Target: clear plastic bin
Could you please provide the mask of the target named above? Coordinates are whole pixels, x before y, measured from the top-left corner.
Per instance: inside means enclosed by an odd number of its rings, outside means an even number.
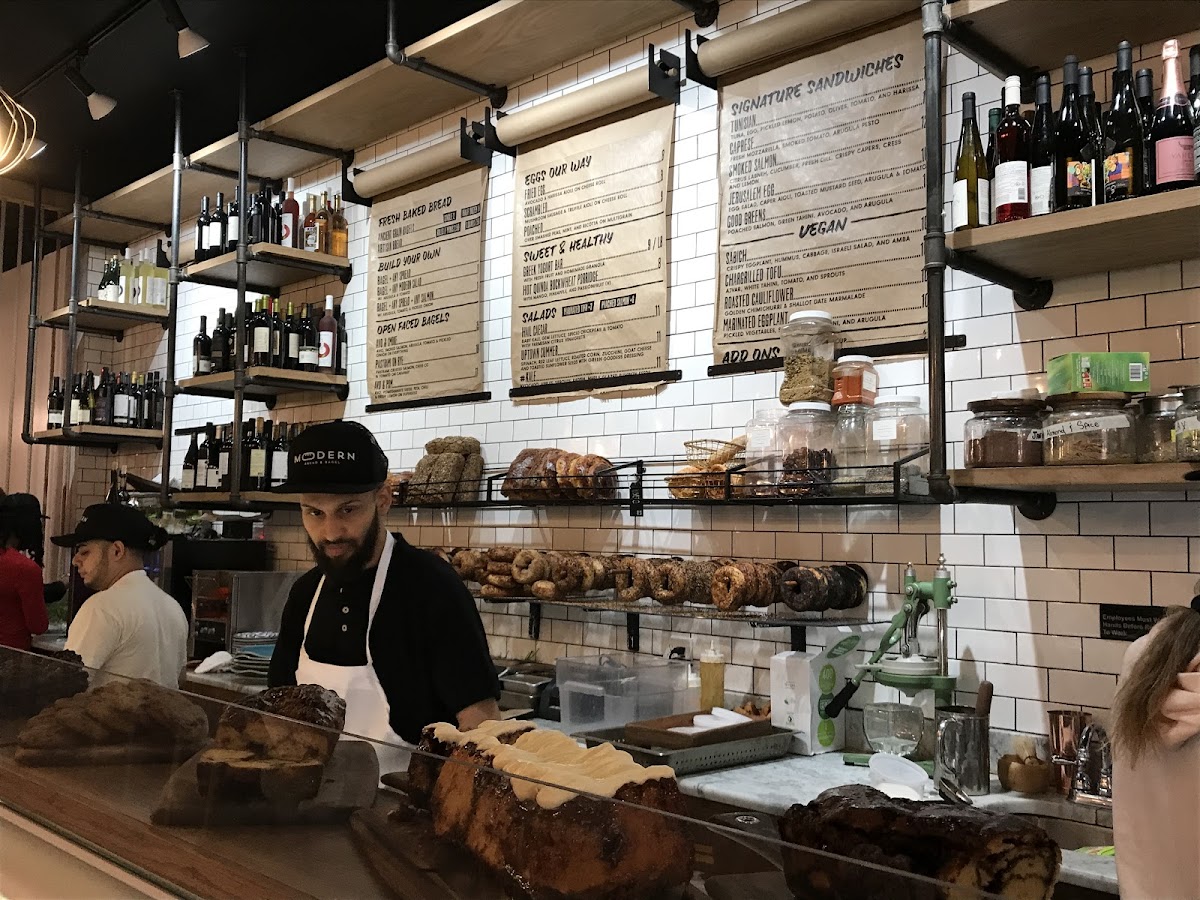
[[[627,652],[615,652],[596,656],[557,659],[556,678],[560,694],[562,728],[568,733],[619,727],[627,723],[698,710],[699,687],[689,687],[690,664],[686,662]]]

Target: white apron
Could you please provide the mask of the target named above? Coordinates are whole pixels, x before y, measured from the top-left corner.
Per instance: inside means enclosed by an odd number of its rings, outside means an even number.
[[[373,744],[379,759],[381,774],[407,769],[410,753],[401,747],[408,745],[391,728],[389,720],[390,705],[375,672],[370,646],[370,629],[379,605],[395,543],[389,532],[377,570],[370,597],[367,631],[366,652],[367,664],[360,666],[341,666],[317,662],[308,655],[304,645],[313,614],[326,579],[322,576],[307,613],[296,675],[296,684],[317,684],[335,692],[345,700],[347,708],[344,730],[346,735],[367,738],[379,743]]]

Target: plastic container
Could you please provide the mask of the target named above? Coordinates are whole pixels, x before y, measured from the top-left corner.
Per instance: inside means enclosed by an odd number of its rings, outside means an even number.
[[[830,314],[820,310],[794,311],[780,334],[783,348],[785,377],[780,390],[779,400],[786,405],[801,402],[818,402],[829,403],[833,394],[833,363],[838,329]]]
[[[747,442],[745,453],[746,468],[743,472],[743,493],[747,496],[775,496],[780,475],[782,457],[777,428],[788,411],[782,407],[774,407],[757,411],[746,427]]]
[[[918,397],[907,395],[897,395],[878,398],[869,418],[868,459],[869,470],[866,494],[891,494],[893,490],[894,463],[927,448],[929,441],[928,415],[922,408]],[[920,457],[904,465],[901,472],[902,490],[906,479],[925,470],[928,457]]]
[[[1137,400],[1140,414],[1136,421],[1137,462],[1141,463],[1164,462],[1173,462],[1177,460],[1176,439],[1176,411],[1184,403],[1182,393],[1167,394],[1143,397]]]
[[[1043,459],[1041,420],[1045,405],[1041,400],[1011,398],[971,401],[967,408],[974,414],[964,427],[964,455],[966,467],[1015,467],[1042,465]]]
[[[697,710],[700,692],[689,684],[689,664],[684,661],[668,660],[660,657],[623,652],[613,652],[596,656],[557,659],[555,667],[557,683],[559,687],[563,730],[569,734],[586,728],[590,730],[619,727],[628,723]]]
[[[787,414],[780,422],[778,432],[782,456],[778,492],[782,497],[827,496],[831,491],[835,467],[834,439],[835,419],[829,403],[807,402],[791,403]]]
[[[1200,461],[1200,385],[1182,387],[1182,404],[1175,410],[1175,444],[1176,456],[1179,461]]]
[[[847,355],[838,359],[833,367],[833,394],[831,402],[835,408],[847,404],[861,404],[872,407],[876,399],[879,380],[872,357],[857,355]]]
[[[708,648],[701,653],[699,659],[700,683],[700,708],[709,710],[724,707],[725,701],[725,680],[726,660],[724,654],[717,649],[713,640]]]
[[[871,407],[864,404],[851,403],[837,407],[836,416],[834,453],[837,467],[835,475],[834,492],[839,494],[854,495],[863,495],[868,475],[868,451]]]
[[[1111,392],[1057,394],[1047,399],[1050,410],[1043,419],[1043,452],[1045,465],[1126,464],[1136,462],[1136,432],[1134,415],[1127,407],[1128,398],[1124,393]]]

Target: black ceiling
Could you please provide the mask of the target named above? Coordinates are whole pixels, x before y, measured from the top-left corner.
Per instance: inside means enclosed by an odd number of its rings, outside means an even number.
[[[184,98],[184,153],[189,153],[237,131],[238,50],[247,50],[248,116],[252,122],[266,117],[384,58],[386,3],[379,0],[178,0],[191,27],[210,41],[210,47],[182,61],[177,57],[175,32],[157,0],[151,0],[90,51],[81,68],[94,89],[119,101],[116,109],[100,121],[91,120],[83,97],[59,73],[20,98],[38,119],[38,135],[49,144],[45,152],[12,172],[11,177],[65,190],[72,189],[77,149],[85,151],[84,193],[97,198],[170,163],[173,134],[172,88],[180,88]],[[0,4],[0,31],[6,47],[0,57],[0,86],[16,94],[70,49],[81,45],[104,24],[137,0],[3,0]],[[490,0],[407,0],[398,4],[401,45],[409,44],[489,4]],[[330,135],[328,143],[338,145],[337,135]]]

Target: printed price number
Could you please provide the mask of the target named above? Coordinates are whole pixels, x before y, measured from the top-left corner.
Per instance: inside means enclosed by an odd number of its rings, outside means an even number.
[[[663,237],[660,235],[652,237],[647,240],[647,244],[646,251],[661,250],[663,246]]]
[[[782,350],[777,346],[766,348],[760,348],[726,351],[722,358],[722,364],[739,363],[750,361],[761,361],[779,358]]]

